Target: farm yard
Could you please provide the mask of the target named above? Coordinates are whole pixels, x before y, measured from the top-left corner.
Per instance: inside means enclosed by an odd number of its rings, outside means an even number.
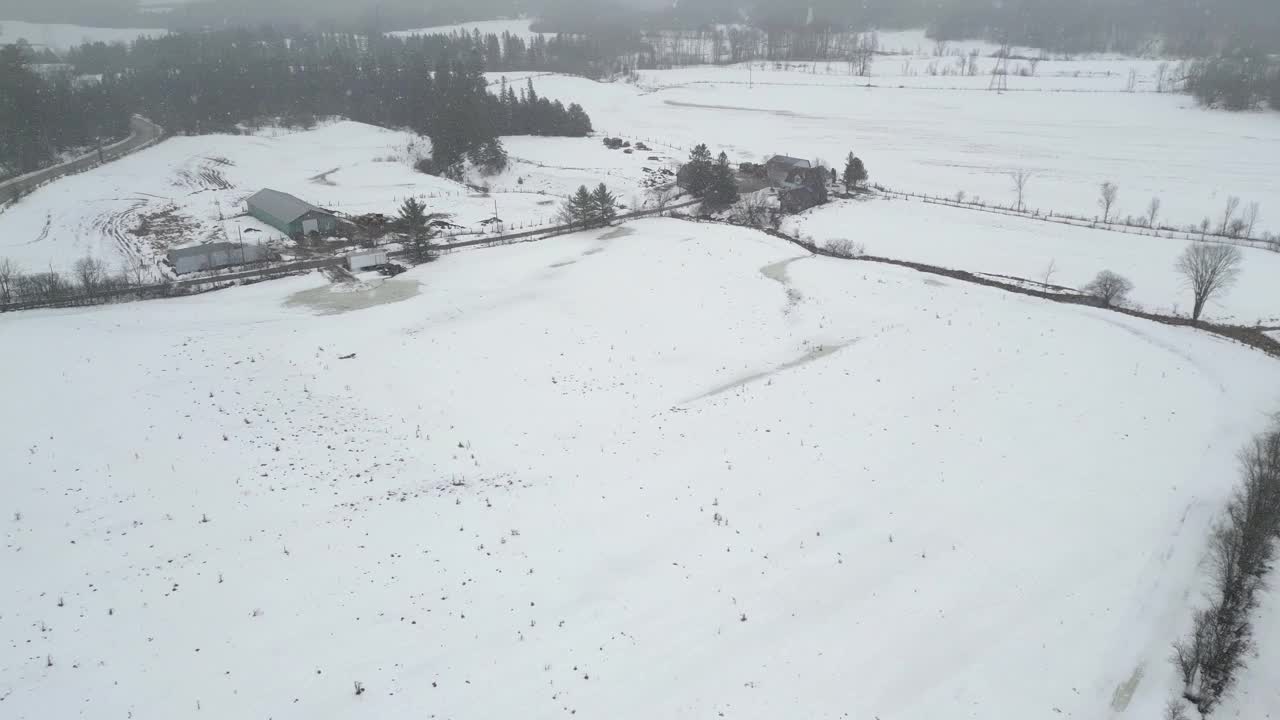
[[[175,137],[126,158],[48,184],[0,212],[0,255],[31,269],[69,269],[76,260],[90,254],[114,268],[131,256],[155,262],[171,249],[205,242],[286,242],[279,231],[244,214],[243,199],[264,187],[274,188],[350,217],[374,212],[392,216],[403,199],[417,196],[433,211],[449,213],[460,237],[555,223],[555,215],[565,197],[583,183],[607,181],[624,204],[647,200],[647,172],[667,170],[673,159],[665,151],[631,154],[605,149],[597,139],[512,137],[507,144],[513,162],[503,174],[474,180],[490,184],[491,193],[413,170],[412,161],[430,152],[429,144],[411,134],[341,120],[306,131],[267,129],[251,135]]]

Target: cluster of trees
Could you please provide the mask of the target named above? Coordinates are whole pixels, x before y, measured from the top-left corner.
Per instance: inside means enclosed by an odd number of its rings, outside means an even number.
[[[129,46],[83,46],[70,56],[80,69],[102,72],[105,84],[126,108],[136,108],[175,133],[233,132],[238,124],[277,122],[306,126],[320,116],[336,115],[388,127],[405,127],[432,138],[433,152],[429,169],[440,173],[474,153],[490,169],[500,169],[504,157],[495,141],[502,134],[585,135],[591,131],[590,119],[580,106],[538,97],[530,84],[520,95],[506,87],[499,96],[486,90],[484,54],[469,41],[460,44],[457,36],[440,35],[408,39],[340,34],[287,34],[274,28],[258,28],[141,38]],[[69,115],[86,115],[76,106]]]
[[[37,55],[24,43],[0,46],[0,178],[30,172],[50,164],[64,151],[99,146],[128,135],[130,111],[119,88],[109,81],[101,83],[76,84],[70,74],[61,72],[46,75],[36,72],[31,64]]]
[[[714,161],[706,144],[698,144],[691,152],[689,159],[681,171],[686,178],[683,182],[684,188],[694,196],[702,199],[705,205],[712,207],[726,207],[737,201],[739,194],[736,176],[728,161],[727,155],[722,151]]]
[[[1191,634],[1174,644],[1173,660],[1184,682],[1183,698],[1194,704],[1203,715],[1215,708],[1233,683],[1236,672],[1243,667],[1250,653],[1252,627],[1250,615],[1255,608],[1280,537],[1280,427],[1273,426],[1246,446],[1240,454],[1241,480],[1211,537],[1210,552],[1213,583],[1208,606],[1195,612]],[[1178,717],[1172,707],[1170,715]]]
[[[608,224],[617,217],[617,199],[604,183],[600,183],[594,190],[589,190],[585,185],[581,186],[573,196],[563,204],[557,216],[557,220],[566,225],[578,225],[584,227],[589,227]]]
[[[1239,111],[1257,108],[1267,102],[1272,108],[1280,110],[1280,63],[1273,60],[1265,53],[1256,49],[1242,49],[1231,51],[1216,57],[1199,60],[1190,65],[1184,85],[1185,90],[1196,98],[1202,105]]]

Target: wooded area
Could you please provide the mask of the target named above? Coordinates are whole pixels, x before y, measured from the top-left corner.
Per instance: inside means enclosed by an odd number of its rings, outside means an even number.
[[[369,38],[357,35],[289,35],[265,28],[143,38],[129,46],[97,43],[72,50],[67,58],[76,73],[99,75],[100,81],[73,85],[70,72],[46,76],[33,72],[20,46],[5,48],[0,69],[0,128],[11,128],[0,162],[22,171],[40,167],[61,150],[116,133],[126,134],[130,112],[142,113],[174,133],[238,132],[241,125],[274,124],[309,126],[319,117],[338,116],[387,127],[408,128],[433,140],[432,170],[442,171],[471,152],[493,146],[497,136],[517,134],[583,136],[592,131],[590,119],[580,106],[537,97],[531,82],[519,93],[509,87],[490,94],[485,77],[485,41],[477,37]],[[542,63],[557,45],[545,42],[529,47],[508,35],[505,45],[526,62]]]

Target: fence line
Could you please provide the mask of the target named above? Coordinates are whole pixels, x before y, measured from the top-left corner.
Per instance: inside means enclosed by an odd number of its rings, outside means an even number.
[[[1255,238],[1237,238],[1214,232],[1201,233],[1165,227],[1152,228],[1113,221],[1106,221],[1050,212],[1024,210],[1020,211],[1015,208],[895,190],[876,185],[874,189],[885,196],[906,200],[915,200],[932,204],[1077,227],[1151,237],[1189,241],[1215,242],[1271,251],[1280,253],[1280,241]]]
[[[174,281],[100,291],[89,294],[79,293],[0,304],[0,312],[95,304],[109,301],[114,298],[146,299],[185,294],[202,286],[288,274],[320,268],[341,266],[345,258],[341,255],[275,264],[249,270],[236,271],[179,279]],[[574,223],[435,246],[433,249],[446,252],[461,248],[501,245],[540,240],[589,229],[594,226]],[[614,218],[616,223],[666,213],[696,204],[701,200],[692,200],[682,203],[627,213]],[[400,249],[387,254],[393,257],[403,258],[412,255],[412,249]]]

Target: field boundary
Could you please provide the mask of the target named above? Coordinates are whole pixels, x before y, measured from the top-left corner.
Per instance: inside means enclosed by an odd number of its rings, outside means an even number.
[[[806,241],[772,229],[762,229],[765,233],[797,245],[816,255],[854,261],[861,261],[900,266],[924,273],[947,277],[966,282],[1060,303],[1093,307],[1167,325],[1202,330],[1257,349],[1280,360],[1280,342],[1267,335],[1261,327],[1217,324],[1184,317],[1154,313],[1117,306],[1105,307],[1089,295],[1037,290],[1028,285],[1041,284],[1028,279],[1021,284],[1003,282],[992,276],[910,261],[867,255],[848,257],[834,254]]]
[[[1179,240],[1191,242],[1213,242],[1276,252],[1280,252],[1280,241],[1257,238],[1233,237],[1213,232],[1202,233],[1161,226],[1154,228],[1120,222],[1086,218],[1050,211],[1046,213],[1039,210],[1019,210],[1015,208],[892,189],[875,184],[874,189],[880,194],[894,199],[911,200],[937,205],[1083,228],[1157,238]]]

